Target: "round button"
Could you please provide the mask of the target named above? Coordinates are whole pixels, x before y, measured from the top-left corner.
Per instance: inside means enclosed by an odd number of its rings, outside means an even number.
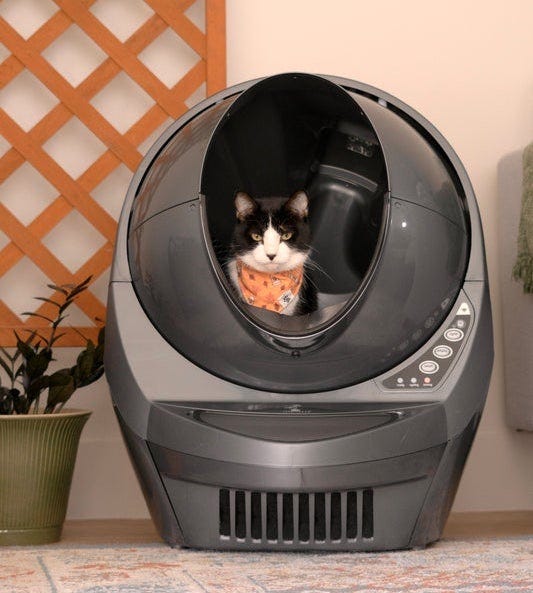
[[[398,384],[402,384],[404,383],[404,379],[400,377],[398,377],[396,381],[397,381]]]
[[[428,360],[421,363],[420,362],[419,368],[422,373],[428,374],[432,374],[436,373],[439,369],[439,364],[434,361]]]
[[[458,319],[460,320],[457,320],[456,324],[458,328],[464,328],[466,326],[466,322],[462,319]]]
[[[436,358],[442,359],[446,359],[452,356],[453,352],[452,348],[446,345],[439,345],[433,348],[433,353]]]
[[[445,339],[451,342],[457,342],[463,339],[464,335],[464,333],[462,330],[454,328],[450,328],[445,331],[444,334]]]
[[[411,385],[412,384],[416,384],[417,383],[417,379],[414,377],[413,376],[410,380]]]

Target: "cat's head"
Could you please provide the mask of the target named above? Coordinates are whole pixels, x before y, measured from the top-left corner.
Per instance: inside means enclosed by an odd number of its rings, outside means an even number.
[[[244,192],[237,192],[235,199],[235,208],[237,220],[232,246],[233,254],[250,267],[266,272],[278,272],[295,268],[303,265],[309,255],[311,235],[307,219],[308,213],[308,199],[305,191],[298,191],[287,199],[276,198],[264,199],[254,199]]]

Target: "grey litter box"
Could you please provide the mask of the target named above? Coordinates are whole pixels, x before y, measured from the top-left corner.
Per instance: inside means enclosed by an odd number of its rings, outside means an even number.
[[[440,537],[483,409],[493,360],[491,313],[481,224],[474,194],[462,164],[444,138],[423,117],[397,99],[366,84],[329,76],[283,74],[234,86],[203,101],[168,128],[145,157],[130,186],[120,220],[110,287],[105,366],[116,412],[152,516],[164,540],[173,546],[252,550],[385,550],[424,546]],[[320,308],[309,316],[289,317],[251,307],[237,300],[223,271],[234,220],[233,195],[240,189],[256,196],[283,195],[304,187],[309,194],[316,263],[329,274],[316,273]]]

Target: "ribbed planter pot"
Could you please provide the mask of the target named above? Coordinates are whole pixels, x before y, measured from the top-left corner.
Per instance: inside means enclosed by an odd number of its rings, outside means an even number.
[[[0,545],[19,545],[51,543],[60,539],[63,523],[65,518],[72,477],[81,432],[91,412],[82,410],[70,410],[54,414],[0,415]]]

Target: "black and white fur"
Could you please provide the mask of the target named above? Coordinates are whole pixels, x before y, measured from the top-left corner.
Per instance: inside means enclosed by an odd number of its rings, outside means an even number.
[[[298,296],[280,313],[286,315],[301,315],[313,312],[317,307],[317,295],[316,290],[309,277],[309,261],[311,234],[308,219],[308,199],[305,191],[298,191],[289,198],[268,198],[254,199],[244,192],[238,192],[235,197],[235,208],[237,220],[231,244],[231,257],[227,265],[227,273],[238,294],[240,293],[235,260],[240,259],[248,266],[263,272],[274,273],[288,270],[304,265],[304,278]]]

